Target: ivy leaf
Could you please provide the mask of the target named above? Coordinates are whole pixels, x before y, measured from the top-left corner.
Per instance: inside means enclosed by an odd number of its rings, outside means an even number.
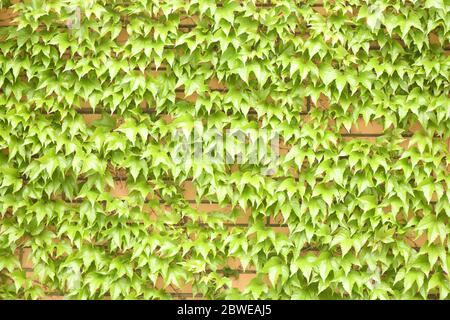
[[[269,274],[269,278],[274,287],[277,283],[278,278],[282,279],[281,280],[281,284],[285,283],[289,276],[289,270],[288,268],[279,257],[273,257],[272,258],[268,260],[264,266],[263,270]]]

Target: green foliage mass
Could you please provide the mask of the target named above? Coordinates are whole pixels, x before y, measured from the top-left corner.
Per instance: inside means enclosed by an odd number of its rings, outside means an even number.
[[[69,298],[160,299],[172,298],[189,283],[195,295],[210,299],[227,298],[293,299],[314,298],[390,299],[449,298],[449,246],[450,186],[448,139],[450,135],[449,72],[450,4],[448,0],[301,1],[281,0],[270,4],[251,1],[175,0],[27,0],[0,2],[2,9],[16,12],[13,23],[0,29],[0,298],[40,298],[55,293]],[[174,133],[178,127],[190,134],[193,130],[255,128],[278,130],[285,149],[270,175],[263,173],[264,161],[250,163],[242,145],[244,163],[237,165],[191,161],[175,163],[172,156],[177,146]],[[184,187],[189,180],[197,188],[197,203],[212,202],[231,209],[205,213],[186,197]],[[348,130],[362,121],[382,126],[381,134],[348,137]],[[232,286],[234,278],[243,270],[255,276],[242,291]],[[19,259],[24,248],[30,248],[34,277],[27,274]],[[126,182],[129,195],[117,198],[110,192],[113,185]],[[101,114],[93,123],[85,121],[85,113]],[[244,212],[250,212],[249,225],[239,224]],[[215,139],[203,137],[205,145],[213,147]],[[274,225],[289,229],[287,234]]]

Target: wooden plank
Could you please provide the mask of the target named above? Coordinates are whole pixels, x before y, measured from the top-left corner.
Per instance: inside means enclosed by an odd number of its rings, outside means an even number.
[[[0,10],[0,27],[13,26],[18,24],[13,19],[19,15],[15,12],[13,10],[8,8]],[[188,32],[195,28],[200,18],[198,17],[181,17],[180,22],[178,28],[184,32]],[[434,33],[430,33],[428,36],[430,44],[431,44],[443,47],[447,50],[450,50],[450,45],[448,41],[445,43],[441,43],[438,36]],[[129,36],[125,27],[126,23],[126,18],[123,22],[125,26],[116,40],[119,44],[124,45],[127,41]],[[310,7],[316,12],[323,16],[327,16],[327,9],[321,5],[318,5]],[[379,45],[375,43],[370,47],[374,50],[379,50]],[[60,25],[62,29],[67,29],[66,24],[61,22],[57,25]],[[401,38],[395,35],[392,39],[399,41],[401,41]],[[297,35],[301,35],[301,33],[294,33]],[[405,44],[402,44],[403,47],[406,47]],[[306,36],[308,35],[304,34]]]
[[[22,268],[29,269],[33,268],[33,264],[31,260],[31,248],[24,248],[23,250],[21,264],[22,264]]]
[[[242,292],[242,291],[246,290],[245,289],[253,279],[255,279],[257,275],[255,274],[238,274],[240,275],[236,278],[232,278],[232,287],[237,289]]]
[[[349,132],[344,128],[341,129],[341,133],[361,134],[366,135],[380,135],[384,133],[384,129],[382,125],[376,121],[371,121],[367,123],[360,117],[357,122],[352,125],[350,132]]]

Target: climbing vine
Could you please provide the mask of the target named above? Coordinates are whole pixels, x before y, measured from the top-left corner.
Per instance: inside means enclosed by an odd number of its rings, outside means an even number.
[[[26,0],[1,2],[0,62],[0,298],[42,298],[52,295],[78,299],[176,299],[186,290],[205,299],[332,299],[336,298],[375,299],[449,298],[450,165],[449,161],[450,115],[449,94],[450,4],[448,0],[305,1],[283,0],[268,2],[225,0]],[[216,148],[237,161],[176,160],[181,136],[199,138],[204,151]],[[249,146],[257,142],[267,147],[276,135],[279,142],[279,157],[251,159]],[[226,147],[235,140],[226,135],[222,148],[215,133],[249,131],[246,141]],[[251,279],[241,287],[234,284],[243,273]],[[196,138],[187,140],[189,151],[200,143]],[[24,266],[25,254],[32,267]],[[364,128],[379,128],[369,133]]]

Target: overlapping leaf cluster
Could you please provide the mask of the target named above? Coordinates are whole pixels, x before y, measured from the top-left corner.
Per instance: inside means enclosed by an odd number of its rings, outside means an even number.
[[[193,0],[30,0],[0,2],[4,10],[12,10],[16,17],[10,26],[0,28],[0,298],[36,298],[54,294],[75,298],[171,298],[191,285],[193,293],[206,298],[447,298],[449,293],[449,228],[450,204],[449,147],[447,141],[450,135],[449,72],[450,3],[446,0],[307,1],[279,0],[274,2]],[[175,162],[179,133],[205,132],[202,143],[205,150],[216,146],[217,140],[206,134],[210,130],[253,130],[257,141],[259,129],[280,133],[282,154],[274,163],[262,158],[250,163],[246,145],[240,145],[243,164],[212,163],[203,160]],[[383,127],[381,135],[348,136],[359,122]],[[198,203],[218,203],[216,211],[206,212],[184,193],[187,184],[194,184]],[[31,248],[32,276],[19,262],[25,248]],[[235,288],[234,283],[242,271],[254,275],[245,288]],[[117,197],[112,190],[126,183],[129,195]]]

